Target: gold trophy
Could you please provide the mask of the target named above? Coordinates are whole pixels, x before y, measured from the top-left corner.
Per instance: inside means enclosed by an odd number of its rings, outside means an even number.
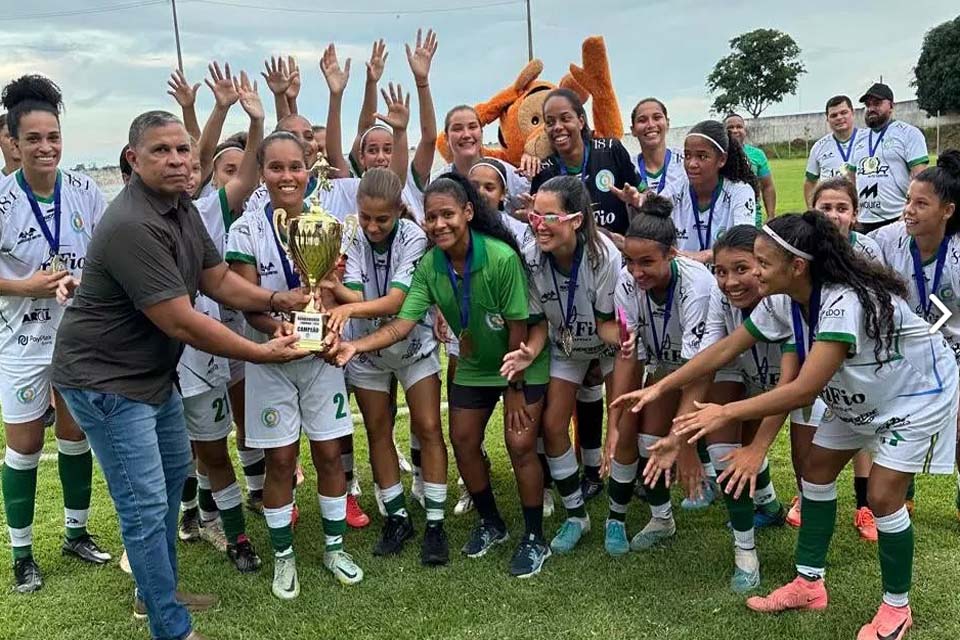
[[[282,209],[275,209],[273,216],[273,225],[280,242],[313,298],[319,299],[318,284],[327,277],[337,264],[346,247],[352,240],[352,233],[356,231],[355,220],[348,220],[348,224],[341,223],[337,218],[325,210],[315,192],[310,199],[309,211],[292,216]],[[294,331],[299,335],[298,348],[321,353],[325,349],[326,321],[327,315],[311,300],[302,312],[294,312]],[[313,168],[318,174],[319,188],[328,191],[332,188],[327,175],[329,164],[322,157]],[[343,242],[345,228],[348,233],[348,243]]]

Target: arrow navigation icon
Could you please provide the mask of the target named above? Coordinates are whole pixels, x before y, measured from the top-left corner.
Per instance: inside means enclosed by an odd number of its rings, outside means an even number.
[[[940,330],[940,329],[949,319],[953,314],[936,295],[930,294],[929,298],[933,304],[935,304],[942,314],[935,324],[930,328],[929,333],[932,334]]]

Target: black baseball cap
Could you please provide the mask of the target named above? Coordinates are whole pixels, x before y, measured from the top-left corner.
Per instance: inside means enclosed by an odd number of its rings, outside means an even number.
[[[874,83],[859,99],[859,103],[865,103],[868,97],[873,97],[884,100],[894,101],[894,95],[891,89],[888,85],[881,83]]]

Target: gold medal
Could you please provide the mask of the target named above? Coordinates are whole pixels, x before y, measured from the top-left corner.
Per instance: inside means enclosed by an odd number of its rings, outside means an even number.
[[[53,254],[50,261],[50,272],[55,273],[64,270],[66,265],[62,259],[59,254]]]
[[[873,174],[878,172],[880,166],[880,162],[879,158],[875,157],[869,157],[864,160],[864,174]]]
[[[459,335],[459,354],[461,358],[469,358],[473,352],[473,344],[472,335],[468,329],[464,329]]]

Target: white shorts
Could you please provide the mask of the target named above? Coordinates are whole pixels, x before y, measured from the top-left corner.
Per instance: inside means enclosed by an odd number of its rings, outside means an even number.
[[[184,414],[188,435],[191,441],[207,442],[220,440],[226,438],[232,430],[232,413],[229,401],[226,384],[221,384],[216,387],[197,395],[183,398]]]
[[[242,360],[229,360],[230,379],[227,387],[231,387],[238,383],[243,381],[245,376],[245,368],[247,363]]]
[[[246,445],[251,448],[279,448],[298,441],[302,430],[311,441],[329,441],[353,433],[353,425],[343,371],[313,356],[281,365],[273,364],[249,365],[246,370],[245,385],[246,410],[245,423]]]
[[[582,385],[592,362],[598,359],[604,380],[614,369],[614,356],[607,356],[589,360],[558,357],[554,352],[551,356],[550,365],[550,377],[564,380],[578,385]]]
[[[821,423],[827,410],[826,404],[818,397],[812,405],[805,407],[793,410],[790,414],[789,418],[792,425],[797,424],[812,427],[818,427]]]
[[[13,424],[26,423],[41,418],[50,406],[51,392],[51,364],[19,364],[13,368],[8,365],[0,365],[0,405],[4,422]]]
[[[459,341],[457,337],[451,335],[448,342],[446,344],[446,352],[448,357],[459,357]]]
[[[940,429],[931,433],[929,426],[910,424],[902,429],[893,428],[878,434],[874,433],[875,425],[868,424],[860,428],[842,421],[828,408],[814,435],[813,443],[826,449],[837,450],[856,450],[865,449],[872,452],[874,463],[886,468],[905,473],[922,473],[948,475],[953,473],[955,463],[957,416],[957,403],[953,401],[951,410],[944,410],[939,421]]]
[[[367,390],[389,393],[391,384],[391,378],[395,376],[405,392],[420,381],[432,375],[438,374],[440,370],[439,358],[436,352],[395,371],[381,369],[368,359],[355,358],[348,363],[346,370],[347,379],[350,387]]]

